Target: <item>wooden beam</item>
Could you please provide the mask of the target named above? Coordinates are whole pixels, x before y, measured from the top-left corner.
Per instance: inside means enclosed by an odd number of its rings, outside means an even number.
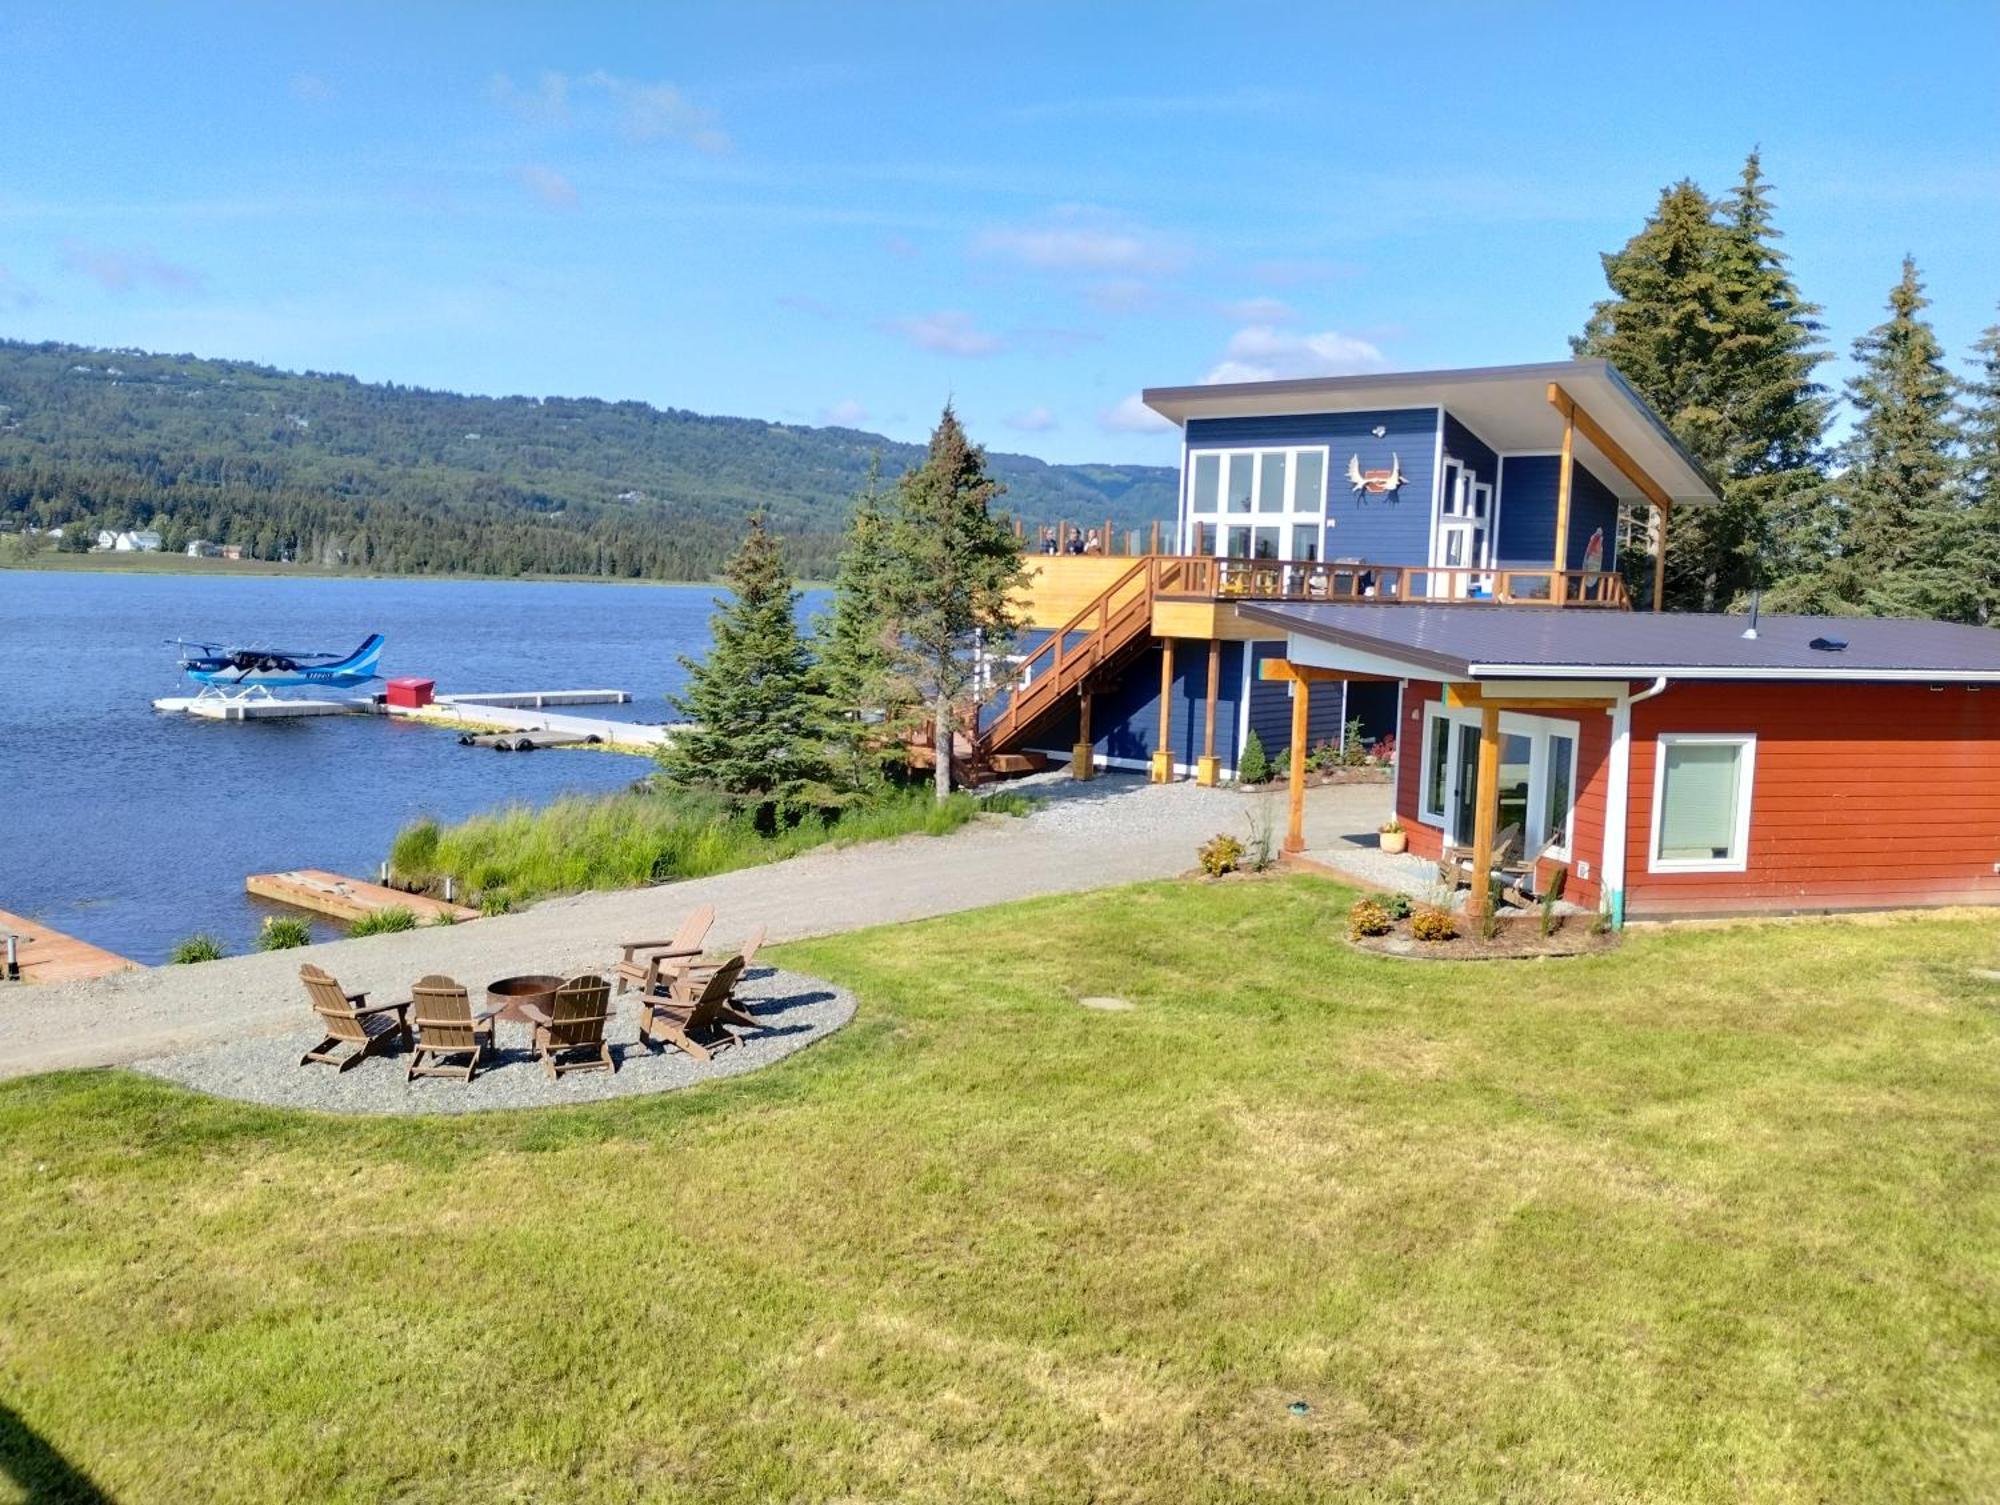
[[[1487,709],[1524,711],[1604,709],[1615,705],[1617,696],[1545,696],[1516,698],[1501,696],[1487,697],[1479,684],[1447,684],[1445,698],[1447,706],[1454,709]]]
[[[1150,553],[1156,555],[1160,554],[1160,523],[1157,518],[1152,521],[1150,539]]]
[[[1489,703],[1482,707],[1481,736],[1478,758],[1474,826],[1472,888],[1468,903],[1468,914],[1482,925],[1491,908],[1491,870],[1497,811],[1500,738],[1498,705]]]
[[[1151,783],[1166,783],[1172,780],[1174,766],[1171,729],[1174,670],[1175,639],[1168,637],[1161,640],[1161,671],[1159,697],[1158,739],[1151,761]]]
[[[1215,752],[1215,738],[1217,707],[1219,692],[1221,645],[1219,641],[1210,641],[1207,645],[1207,678],[1205,704],[1203,753],[1197,764],[1197,783],[1212,787],[1219,780],[1219,767]]]
[[[1398,682],[1390,676],[1361,673],[1317,666],[1296,664],[1287,660],[1268,658],[1259,663],[1259,678],[1268,681],[1309,682],[1317,683],[1346,681],[1357,682]]]
[[[1282,848],[1287,853],[1301,853],[1305,848],[1303,828],[1306,764],[1308,755],[1310,679],[1294,680],[1288,777],[1289,813],[1287,833]]]
[[[1553,574],[1551,579],[1550,601],[1558,606],[1565,603],[1567,596],[1566,572],[1569,567],[1569,527],[1573,487],[1576,414],[1573,402],[1564,413],[1565,421],[1560,457],[1554,548]]]
[[[1652,611],[1656,613],[1663,611],[1664,583],[1668,527],[1672,506],[1659,506],[1656,550],[1654,564]]]
[[[1558,383],[1549,383],[1547,390],[1548,401],[1616,468],[1656,507],[1670,510],[1673,500],[1586,411]]]
[[[1074,777],[1080,780],[1088,780],[1094,776],[1094,751],[1091,724],[1093,693],[1086,688],[1079,691],[1079,726],[1078,737],[1072,751],[1072,772]]]

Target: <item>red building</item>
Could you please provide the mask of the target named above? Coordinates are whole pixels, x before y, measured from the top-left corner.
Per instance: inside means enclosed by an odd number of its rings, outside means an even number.
[[[1435,856],[1444,843],[1475,844],[1484,782],[1489,838],[1512,829],[1545,884],[1555,866],[1567,869],[1566,897],[1636,917],[2000,902],[2000,636],[1984,628],[1899,620],[1800,617],[1584,612],[1483,606],[1242,603],[1243,614],[1286,634],[1285,664],[1302,679],[1371,679],[1399,685],[1396,809],[1416,853]]]

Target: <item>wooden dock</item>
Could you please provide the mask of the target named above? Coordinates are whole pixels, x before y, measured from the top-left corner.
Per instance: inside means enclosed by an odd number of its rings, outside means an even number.
[[[364,714],[372,708],[368,699],[317,699],[229,698],[210,696],[206,697],[165,697],[152,701],[155,710],[183,713],[210,720],[235,721]]]
[[[250,875],[245,881],[246,891],[255,896],[352,922],[385,909],[404,908],[415,914],[421,923],[447,913],[457,920],[477,919],[479,912],[467,907],[320,870],[296,870],[278,873]]]
[[[628,691],[603,689],[462,693],[435,696],[436,702],[465,705],[494,706],[535,709],[600,704],[622,704],[630,702],[632,697]]]
[[[668,738],[670,731],[662,726],[507,707],[489,702],[471,702],[459,697],[441,698],[422,708],[382,707],[388,715],[425,721],[432,724],[489,731],[532,733],[543,732],[566,735],[575,741],[589,741],[623,750],[650,752]],[[538,745],[555,745],[553,741]]]
[[[140,964],[20,916],[0,910],[0,988],[4,988],[5,936],[15,935],[22,983],[50,983],[86,980],[128,970],[138,970]]]

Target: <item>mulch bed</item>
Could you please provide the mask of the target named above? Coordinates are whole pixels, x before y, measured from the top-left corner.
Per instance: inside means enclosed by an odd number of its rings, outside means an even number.
[[[1481,938],[1463,916],[1459,916],[1460,934],[1454,939],[1441,942],[1419,941],[1412,936],[1408,919],[1396,922],[1393,931],[1383,935],[1349,939],[1354,948],[1390,957],[1424,960],[1488,960],[1566,957],[1612,950],[1620,943],[1617,932],[1593,933],[1591,919],[1575,916],[1560,917],[1556,928],[1548,937],[1541,934],[1539,914],[1510,916],[1502,914],[1492,940]]]

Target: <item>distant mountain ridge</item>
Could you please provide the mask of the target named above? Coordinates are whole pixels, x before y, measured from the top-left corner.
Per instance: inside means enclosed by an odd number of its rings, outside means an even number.
[[[765,507],[803,575],[830,571],[847,509],[877,455],[885,487],[922,458],[923,448],[848,428],[817,428],[585,398],[479,397],[191,356],[0,340],[0,530],[74,523],[159,529],[171,549],[196,539],[243,546],[252,556],[395,572],[553,573],[696,580],[716,573],[755,507]],[[1052,465],[1029,456],[989,451],[991,471],[1009,487],[1001,505],[1034,526],[1060,519],[1134,529],[1174,515],[1177,472],[1162,466]]]

